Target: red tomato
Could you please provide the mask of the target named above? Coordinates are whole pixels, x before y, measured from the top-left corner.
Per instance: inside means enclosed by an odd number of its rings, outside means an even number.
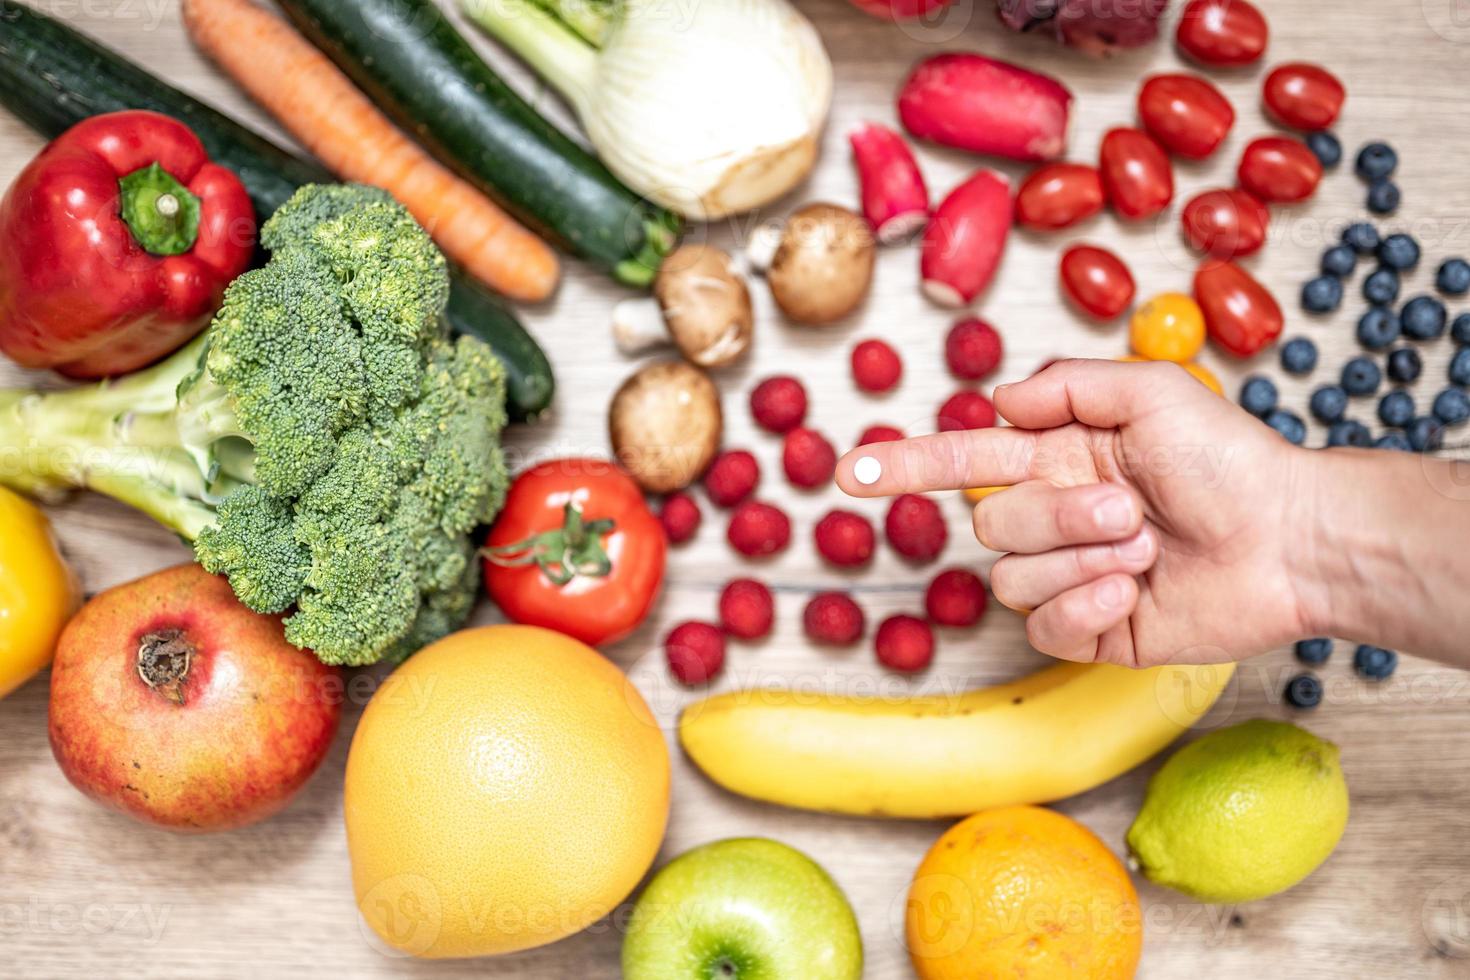
[[[1117,212],[1126,219],[1142,219],[1154,216],[1168,206],[1173,196],[1173,181],[1171,165],[1163,148],[1148,134],[1133,128],[1115,128],[1106,134],[1101,144],[1099,169],[1107,198]]]
[[[1286,137],[1269,136],[1253,140],[1243,151],[1237,174],[1239,185],[1262,201],[1269,203],[1295,203],[1306,199],[1314,193],[1323,174],[1323,168],[1317,157],[1300,141]]]
[[[1184,207],[1181,216],[1184,234],[1191,247],[1217,258],[1226,259],[1253,254],[1264,245],[1270,214],[1266,206],[1250,193],[1239,189],[1218,189],[1203,192],[1192,198]]]
[[[1134,279],[1124,262],[1112,253],[1097,246],[1078,245],[1067,250],[1060,259],[1060,278],[1063,289],[1069,299],[1088,314],[1102,321],[1114,320],[1126,310],[1134,297],[1135,287]]]
[[[926,16],[949,5],[954,0],[849,0],[853,5],[867,14],[886,20],[907,20]]]
[[[1021,225],[1035,229],[1054,230],[1064,228],[1098,213],[1103,208],[1104,196],[1100,177],[1096,168],[1084,164],[1060,162],[1043,165],[1032,172],[1019,187],[1016,199],[1016,219]]]
[[[554,629],[593,646],[618,640],[634,630],[647,615],[659,591],[665,567],[666,541],[661,525],[648,508],[639,487],[622,468],[606,460],[573,458],[548,461],[522,472],[512,484],[504,507],[486,540],[484,573],[488,594],[512,621]]]
[[[1166,74],[1150,77],[1141,87],[1138,98],[1138,114],[1143,127],[1161,144],[1174,153],[1190,159],[1202,159],[1212,154],[1226,138],[1234,122],[1235,114],[1231,104],[1211,83],[1197,76],[1184,74]]]
[[[1241,357],[1250,357],[1272,343],[1281,333],[1284,323],[1282,311],[1271,293],[1237,264],[1227,261],[1207,260],[1196,272],[1193,287],[1194,299],[1203,312],[1209,337],[1231,354]]]
[[[1264,54],[1269,40],[1268,25],[1260,10],[1247,0],[1191,0],[1182,13],[1176,36],[1177,44],[1183,52],[1197,61],[1214,66],[1239,66],[1254,62]]]
[[[1329,128],[1338,118],[1346,97],[1345,87],[1337,77],[1319,66],[1305,63],[1291,63],[1277,67],[1267,77],[1263,86],[1263,99],[1268,113],[1284,125],[1306,131],[1317,131]]]

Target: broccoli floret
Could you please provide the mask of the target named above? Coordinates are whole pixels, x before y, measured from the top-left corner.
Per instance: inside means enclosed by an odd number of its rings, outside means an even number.
[[[204,568],[227,576],[241,601],[260,612],[286,613],[286,637],[328,663],[357,665],[404,657],[464,623],[479,587],[471,533],[500,510],[508,480],[498,438],[505,424],[503,367],[486,345],[470,337],[450,340],[442,318],[450,284],[445,261],[428,236],[390,196],[374,188],[344,185],[304,187],[261,228],[271,261],[235,280],[205,336],[156,367],[105,386],[48,394],[0,393],[0,482],[33,492],[84,485],[131,503],[190,539]]]

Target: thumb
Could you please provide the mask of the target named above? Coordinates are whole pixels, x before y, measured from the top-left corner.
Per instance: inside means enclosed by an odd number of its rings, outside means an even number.
[[[1014,426],[1027,429],[1049,429],[1076,422],[1098,428],[1118,428],[1158,407],[1162,396],[1183,380],[1198,385],[1180,366],[1169,362],[1120,362],[1105,360],[1072,359],[1057,362],[1025,380],[996,388],[992,396],[998,412]]]

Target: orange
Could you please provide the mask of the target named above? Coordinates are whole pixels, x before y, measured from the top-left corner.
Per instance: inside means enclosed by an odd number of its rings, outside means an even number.
[[[1123,865],[1095,835],[1075,821],[1052,810],[1031,806],[1012,806],[981,812],[955,825],[939,838],[917,869],[906,904],[906,935],[911,958],[920,980],[991,980],[995,978],[1109,980],[1134,976],[1142,951],[1142,920],[1136,892]]]
[[[1189,296],[1179,293],[1163,293],[1154,297],[1135,311],[1130,321],[1130,342],[1134,351],[1148,360],[1166,360],[1182,363],[1190,360],[1199,353],[1205,343],[1206,329],[1203,314],[1197,303]]]
[[[534,626],[493,626],[459,632],[419,652],[385,680],[366,708],[353,740],[346,769],[344,809],[354,889],[364,921],[382,942],[401,952],[424,957],[463,957],[505,953],[543,945],[580,930],[616,908],[646,873],[662,841],[669,808],[670,762],[665,739],[645,701],[616,666],[580,641]]]

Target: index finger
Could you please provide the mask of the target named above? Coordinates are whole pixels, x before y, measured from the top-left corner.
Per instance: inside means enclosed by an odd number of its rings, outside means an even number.
[[[843,491],[855,497],[873,497],[1013,484],[1028,479],[1036,445],[1036,432],[1004,427],[939,433],[894,442],[869,444],[850,451],[837,463],[836,482]]]

